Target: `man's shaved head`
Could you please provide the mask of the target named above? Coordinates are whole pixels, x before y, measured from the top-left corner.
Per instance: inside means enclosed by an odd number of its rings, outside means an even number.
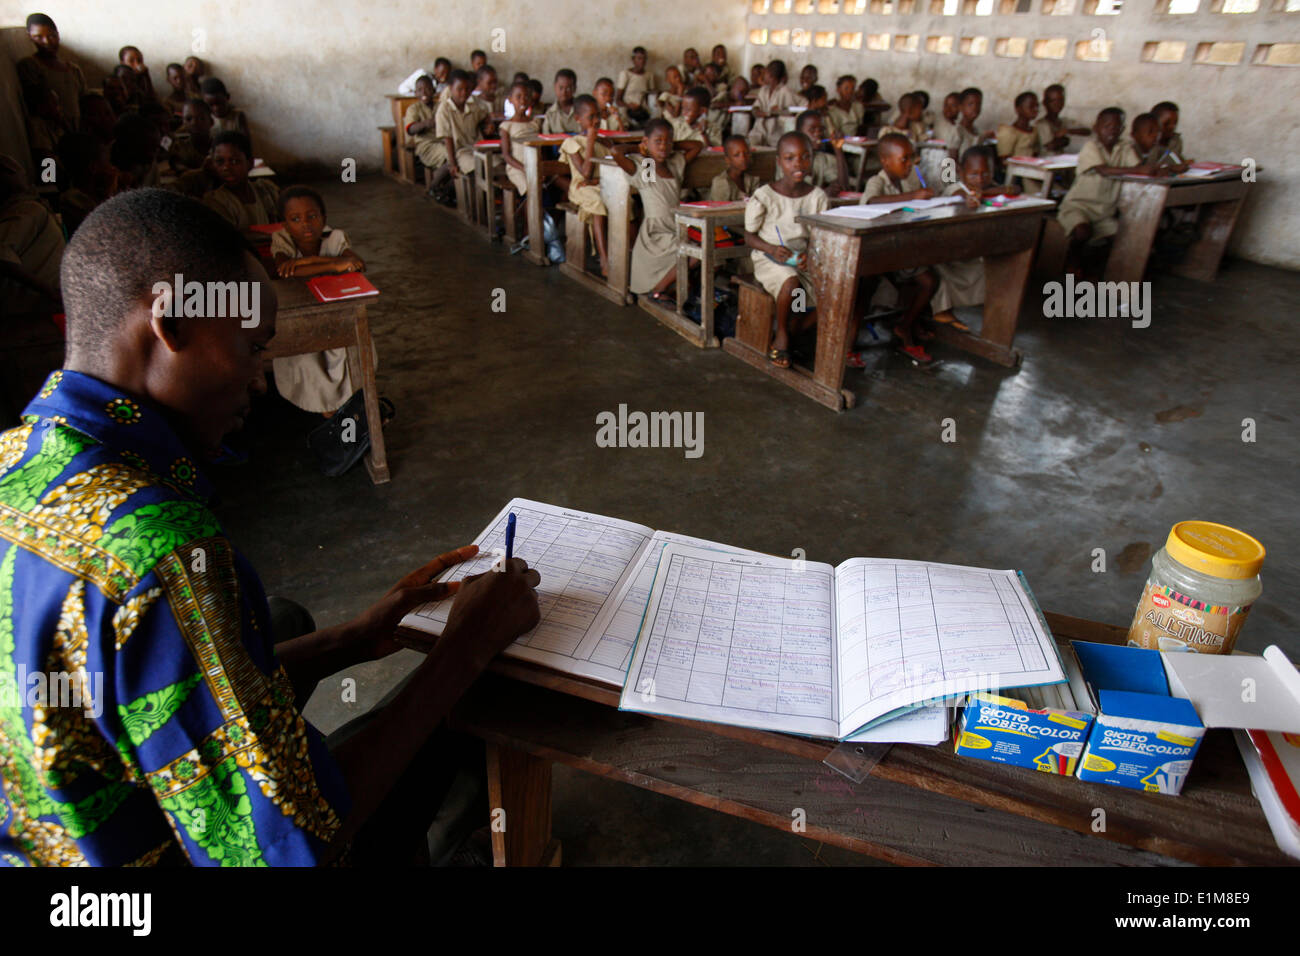
[[[64,367],[89,374],[159,407],[186,441],[200,454],[216,451],[224,435],[242,426],[255,395],[266,392],[262,355],[275,332],[277,299],[266,272],[237,230],[209,208],[183,195],[156,189],[139,189],[120,194],[98,207],[84,221],[65,250],[60,273],[69,336]]]
[[[192,198],[161,189],[141,189],[124,192],[97,207],[78,228],[64,254],[60,274],[67,324],[68,356],[93,366],[93,359],[121,329],[123,317],[142,300],[151,300],[154,282],[171,282],[177,273],[196,281],[239,281],[249,278],[245,255],[253,251],[233,226],[213,210]]]

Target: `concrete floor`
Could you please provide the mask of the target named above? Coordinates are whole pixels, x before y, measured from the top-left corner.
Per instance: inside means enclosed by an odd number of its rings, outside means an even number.
[[[217,472],[222,519],[262,574],[267,590],[303,601],[324,625],[355,615],[409,569],[474,537],[509,497],[521,495],[782,555],[802,547],[809,559],[835,563],[856,555],[922,559],[1024,571],[1044,609],[1127,625],[1154,552],[1178,519],[1216,520],[1252,532],[1268,547],[1263,594],[1237,646],[1256,652],[1273,642],[1299,658],[1300,559],[1294,464],[1300,457],[1300,394],[1293,384],[1298,350],[1289,319],[1300,296],[1300,274],[1230,260],[1214,285],[1154,274],[1154,320],[1141,331],[1118,319],[1045,319],[1031,290],[1016,341],[1027,357],[1018,371],[946,351],[938,368],[920,371],[888,352],[875,355],[873,369],[847,373],[859,405],[837,416],[719,351],[698,351],[636,307],[617,308],[552,269],[538,268],[488,242],[409,188],[376,176],[357,184],[323,184],[332,225],[346,229],[382,296],[369,311],[380,357],[379,388],[399,410],[386,432],[394,481],[375,488],[361,467],[333,481],[317,474],[302,436],[317,419],[274,397],[263,402],[249,429],[250,464]],[[626,786],[557,769],[554,824],[568,864],[860,863],[859,857]],[[678,449],[607,449],[595,445],[595,416],[624,402],[632,409],[704,412],[705,454],[691,461]],[[407,652],[357,670],[360,700],[350,707],[319,690],[306,712],[326,732],[377,699],[417,660]],[[1094,548],[1106,549],[1106,573],[1091,571]],[[940,440],[945,418],[956,420],[956,442]],[[1257,442],[1240,440],[1245,418],[1256,422]],[[490,309],[496,289],[505,290],[506,312]]]

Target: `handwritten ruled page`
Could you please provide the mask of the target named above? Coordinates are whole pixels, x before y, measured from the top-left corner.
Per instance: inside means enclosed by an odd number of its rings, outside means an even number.
[[[620,675],[619,686],[623,683],[646,609],[663,548],[670,543],[690,545],[728,554],[753,555],[758,553],[672,532],[656,531],[614,597],[601,611],[587,639],[591,643],[578,651],[583,658],[616,669]]]
[[[996,571],[912,561],[854,558],[836,567],[836,590],[839,690],[842,703],[841,726],[845,735],[901,707],[969,691],[1052,683],[1066,679],[1051,639],[1023,582],[1015,571]]]
[[[511,501],[473,542],[481,548],[479,557],[450,569],[441,580],[456,580],[490,570],[495,559],[494,548],[504,553],[507,516],[513,511],[517,517],[514,554],[540,573],[538,590],[541,623],[505,650],[507,655],[537,662],[567,672],[621,686],[624,667],[608,665],[609,654],[596,659],[599,640],[587,640],[599,614],[625,581],[653,534],[652,529],[625,521],[517,498]],[[421,606],[402,620],[401,625],[440,635],[452,603],[450,599]]]
[[[824,737],[838,737],[833,572],[831,566],[765,556],[726,554],[679,543],[664,546],[620,703],[622,709]]]

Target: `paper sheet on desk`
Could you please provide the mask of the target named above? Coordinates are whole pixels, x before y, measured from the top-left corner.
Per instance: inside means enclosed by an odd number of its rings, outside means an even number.
[[[946,706],[934,706],[915,709],[894,718],[880,722],[845,739],[852,742],[899,743],[926,745],[936,745],[948,740],[949,712]]]
[[[964,200],[959,196],[929,198],[889,203],[863,204],[838,207],[828,214],[853,218],[874,219],[902,209],[923,210],[935,207],[959,203]]]

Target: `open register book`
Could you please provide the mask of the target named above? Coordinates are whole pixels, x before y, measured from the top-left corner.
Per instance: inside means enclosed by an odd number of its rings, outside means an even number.
[[[895,574],[894,618],[906,624],[901,636],[876,626],[879,615],[859,616],[877,659],[867,662],[866,682],[883,692],[875,717],[894,716],[887,724],[866,716],[840,732],[838,674],[852,672],[861,684],[858,661],[865,649],[839,642],[836,620],[851,629],[851,611],[835,607],[835,577],[846,583],[853,573],[810,562],[805,566],[734,547],[603,516],[518,498],[506,505],[475,540],[481,555],[446,572],[445,581],[487,571],[504,549],[505,522],[512,511],[517,519],[514,553],[539,571],[540,624],[506,649],[505,654],[622,688],[630,672],[641,678],[641,685],[627,681],[622,708],[844,739],[936,743],[946,737],[948,710],[942,704],[905,711],[923,700],[971,690],[1063,681],[1059,660],[1029,594],[1015,572],[988,572],[911,562],[873,562],[883,567],[935,569],[933,592],[925,596],[925,620],[943,622],[930,643],[941,645],[951,680],[918,682],[914,693],[883,694],[895,678],[886,655],[911,655],[902,672],[910,679],[926,675],[924,637],[911,623],[922,611],[910,603],[921,596],[906,572]],[[692,655],[679,699],[672,655],[687,651],[680,630],[693,594],[673,562],[687,554],[692,561],[720,561],[724,568],[704,592]],[[422,606],[402,619],[402,626],[440,635],[452,602],[448,600]],[[790,708],[787,695],[806,691],[821,697],[820,709]],[[888,596],[874,585],[861,599],[874,609],[885,609]],[[718,671],[715,638],[730,642]],[[769,685],[773,691],[761,699],[770,712],[752,706],[756,694]],[[664,580],[677,574],[664,605]],[[664,631],[657,638],[653,627],[662,614]],[[669,621],[679,625],[665,642]],[[656,652],[647,656],[638,636]],[[972,577],[954,585],[962,571]]]
[[[837,566],[764,556],[727,554],[675,543],[664,546],[620,703],[622,709],[836,739],[856,739],[875,724],[921,704],[983,689],[1056,683],[1066,680],[1059,653],[1020,574],[906,560],[851,558]]]

